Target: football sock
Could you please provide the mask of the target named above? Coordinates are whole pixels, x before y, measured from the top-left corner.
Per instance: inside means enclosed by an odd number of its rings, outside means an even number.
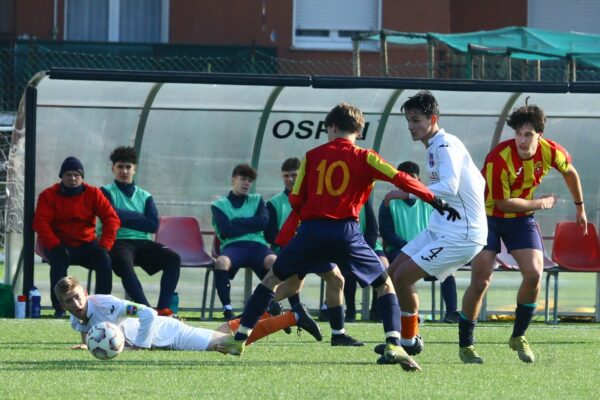
[[[410,345],[414,344],[414,339],[418,333],[418,321],[419,323],[418,313],[411,313],[401,312],[401,343],[405,345]]]
[[[214,280],[217,293],[220,300],[223,305],[227,305],[231,304],[230,293],[230,282],[229,275],[228,271],[224,270],[214,270]]]
[[[441,293],[446,309],[446,311],[452,313],[457,311],[457,300],[456,281],[454,276],[450,274],[441,284]]]
[[[459,347],[466,347],[474,344],[474,339],[473,335],[477,320],[469,320],[463,312],[460,312],[459,323],[458,322],[459,328]]]
[[[300,304],[300,298],[298,294],[296,294],[289,297],[288,298],[289,303],[292,308],[298,304]]]
[[[235,335],[235,340],[246,340],[250,331],[252,330],[257,323],[260,317],[267,309],[274,296],[274,292],[266,287],[262,284],[259,284],[254,291],[248,300],[241,318],[241,325]]]
[[[280,315],[259,320],[246,341],[246,346],[262,338],[285,328],[297,325],[296,324],[297,319],[292,311],[288,311]]]
[[[515,314],[516,316],[512,335],[513,337],[524,336],[525,332],[530,324],[532,317],[537,306],[536,303],[525,304],[517,303]]]
[[[339,305],[334,307],[328,308],[328,311],[330,326],[332,330],[342,330],[344,327],[344,315],[343,306]]]
[[[234,333],[239,329],[241,317],[239,317],[231,320],[227,322],[232,333],[233,332]],[[273,316],[267,312],[266,312],[260,317],[259,322],[265,319],[270,318]]]
[[[400,334],[401,330],[400,321],[400,310],[397,297],[394,293],[389,293],[383,295],[378,298],[378,309],[382,320],[387,343],[391,343],[395,345],[400,345]]]

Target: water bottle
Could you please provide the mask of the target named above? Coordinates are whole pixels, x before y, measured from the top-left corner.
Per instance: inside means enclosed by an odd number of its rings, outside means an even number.
[[[18,297],[17,295],[17,300],[15,310],[15,318],[20,319],[24,319],[26,316],[26,310],[27,296],[23,295],[19,295]]]
[[[30,309],[29,310],[29,314],[30,318],[41,318],[41,295],[38,289],[35,286],[30,290],[29,295],[30,302],[29,305]]]
[[[175,314],[179,313],[178,312],[179,301],[179,297],[177,292],[174,292],[172,296],[171,301],[169,307],[171,311]]]

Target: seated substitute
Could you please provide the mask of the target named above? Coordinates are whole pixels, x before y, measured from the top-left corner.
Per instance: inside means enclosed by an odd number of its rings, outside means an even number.
[[[281,167],[281,174],[284,185],[284,190],[270,198],[266,204],[267,210],[269,215],[268,222],[264,230],[264,235],[267,242],[271,245],[271,249],[278,254],[281,248],[274,242],[281,228],[291,212],[291,206],[288,198],[296,180],[301,161],[297,158],[288,158],[283,163]],[[300,302],[299,294],[295,294],[288,298],[291,308]]]
[[[43,247],[45,256],[50,266],[50,283],[53,288],[61,278],[66,276],[69,265],[74,264],[96,271],[95,293],[110,294],[112,289],[112,277],[111,262],[108,252],[112,247],[120,224],[117,215],[99,189],[84,183],[84,167],[76,157],[68,157],[62,163],[59,175],[61,182],[53,185],[40,193],[33,221],[33,230],[36,231]],[[56,296],[51,290],[51,299],[55,317],[61,317],[65,314]],[[100,237],[96,237],[96,221],[98,217],[103,224]]]
[[[116,324],[124,334],[126,347],[133,349],[158,349],[187,351],[223,351],[222,343],[239,327],[239,319],[228,321],[214,330],[190,326],[177,319],[158,315],[155,310],[142,304],[132,302],[109,295],[88,295],[76,278],[70,276],[61,279],[53,290],[63,308],[70,313],[71,328],[81,333],[81,344],[73,345],[72,349],[86,349],[86,336],[91,327],[102,322],[110,322]],[[247,343],[251,343],[279,330],[296,325],[306,316],[306,310],[302,309],[300,313],[289,311],[274,318],[265,313]]]
[[[160,291],[156,309],[159,315],[169,316],[174,313],[169,309],[170,303],[178,282],[180,273],[180,258],[178,254],[161,244],[151,240],[151,234],[156,233],[159,223],[159,215],[151,194],[135,185],[134,179],[137,163],[137,153],[133,147],[122,146],[115,149],[111,154],[112,170],[115,179],[112,183],[101,188],[103,193],[113,206],[121,222],[121,226],[117,233],[116,241],[110,252],[113,270],[121,279],[124,288],[133,302],[150,306],[143,289],[134,269],[135,264],[139,266],[151,276],[162,270],[160,285]]]
[[[231,181],[232,189],[227,196],[222,197],[213,202],[211,206],[213,227],[221,244],[221,251],[215,262],[215,282],[217,293],[223,305],[225,319],[230,320],[234,318],[230,295],[230,281],[241,267],[251,267],[258,277],[262,279],[275,261],[276,257],[273,251],[269,248],[263,232],[268,222],[268,212],[262,197],[258,194],[250,194],[250,189],[257,176],[256,170],[247,164],[239,164],[233,169]]]

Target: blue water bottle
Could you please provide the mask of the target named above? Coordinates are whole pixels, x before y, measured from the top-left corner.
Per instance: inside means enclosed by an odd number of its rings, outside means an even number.
[[[34,286],[29,292],[29,318],[41,318],[41,295],[37,287]]]

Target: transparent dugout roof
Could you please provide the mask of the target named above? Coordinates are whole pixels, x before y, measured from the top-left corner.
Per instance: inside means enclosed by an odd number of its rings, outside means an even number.
[[[113,181],[108,156],[119,145],[137,145],[140,153],[136,183],[152,193],[161,215],[190,215],[198,217],[204,230],[211,230],[210,202],[230,191],[231,170],[239,163],[249,163],[257,167],[259,175],[254,187],[266,200],[283,189],[280,174],[281,163],[288,157],[302,157],[307,150],[325,142],[327,134],[323,122],[328,111],[337,103],[348,102],[357,105],[365,114],[368,125],[365,139],[358,142],[359,146],[378,150],[386,160],[395,165],[408,159],[415,161],[424,169],[425,155],[423,144],[411,141],[400,105],[417,90],[419,82],[406,80],[406,88],[402,87],[402,80],[380,80],[379,86],[390,82],[389,87],[364,88],[361,80],[348,78],[346,88],[325,88],[280,84],[204,82],[170,82],[162,78],[155,81],[130,81],[55,79],[45,76],[37,84],[37,113],[35,194],[57,182],[60,165],[64,158],[72,155],[80,158],[85,167],[85,178],[88,183],[100,186]],[[600,93],[542,93],[542,85],[520,91],[490,91],[475,84],[467,92],[463,86],[451,91],[445,83],[442,90],[434,88],[436,81],[428,81],[422,86],[431,88],[440,105],[440,126],[462,139],[479,167],[495,141],[510,139],[513,131],[504,124],[503,112],[524,103],[526,98],[545,109],[548,116],[546,136],[561,143],[571,154],[582,179],[589,221],[599,224],[600,191],[595,172],[598,164],[595,150],[600,147],[600,138],[596,132],[600,117]],[[539,221],[545,234],[551,235],[556,221],[574,218],[569,194],[560,174],[551,171],[536,193],[558,193],[562,199],[557,208],[540,213]],[[15,135],[12,156],[16,170],[23,167],[23,138]],[[390,185],[378,182],[374,194],[375,212]],[[18,221],[7,229],[20,230]],[[16,188],[10,196],[22,196]],[[501,136],[493,136],[498,128]]]

